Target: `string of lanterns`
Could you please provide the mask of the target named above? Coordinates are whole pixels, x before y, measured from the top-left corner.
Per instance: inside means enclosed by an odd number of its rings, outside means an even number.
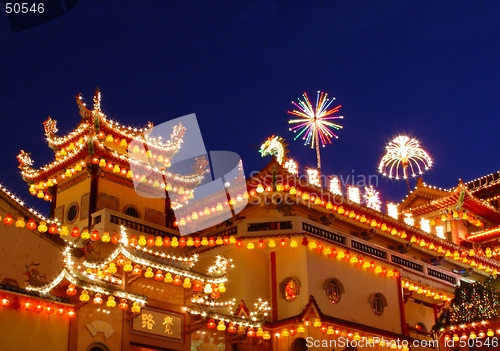
[[[27,297],[16,294],[12,294],[5,292],[0,296],[0,306],[2,307],[1,312],[3,308],[11,308],[17,310],[21,310],[35,312],[39,314],[42,313],[49,315],[65,316],[69,318],[74,318],[76,315],[75,309],[70,306],[56,302],[50,301],[50,302],[41,300],[33,297]]]
[[[393,224],[389,222],[385,222],[379,218],[385,215],[379,214],[373,216],[365,212],[360,205],[350,204],[335,205],[330,201],[324,201],[321,197],[314,193],[308,193],[295,186],[276,184],[276,192],[285,192],[311,205],[315,205],[323,207],[337,214],[359,222],[371,228],[380,230],[403,239],[410,240],[409,236],[405,229],[400,229],[401,225]],[[468,251],[450,243],[420,232],[416,227],[411,229],[419,233],[411,236],[413,242],[417,242],[419,246],[441,254],[449,254],[456,250],[462,252]],[[484,260],[483,262],[467,259],[461,262],[490,274],[498,274],[498,267],[494,266],[491,261],[487,261],[487,254],[481,255],[481,250],[473,255],[477,255],[479,260]],[[265,187],[261,184],[259,184],[249,192],[249,196],[258,196],[258,194],[271,193],[275,193],[272,186]],[[375,211],[367,211],[373,213]]]
[[[442,300],[448,302],[452,300],[451,296],[435,289],[432,289],[422,284],[417,283],[403,278],[402,282],[402,286],[410,291],[413,291],[419,294],[422,294],[428,297],[432,297],[436,300]]]

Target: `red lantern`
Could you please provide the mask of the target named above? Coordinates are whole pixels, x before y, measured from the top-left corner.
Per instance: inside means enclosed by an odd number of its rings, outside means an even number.
[[[202,283],[200,281],[196,280],[193,283],[192,287],[193,291],[202,291],[203,287]]]
[[[26,309],[27,311],[30,310],[33,305],[30,299],[27,299],[24,304],[25,311]]]
[[[67,314],[69,318],[72,318],[76,316],[76,314],[73,308],[72,308],[68,309],[68,310]]]
[[[155,242],[155,238],[153,236],[149,236],[146,243],[147,246],[150,247],[154,246]]]
[[[345,255],[344,260],[348,261],[350,259],[351,255],[351,253],[347,250],[345,253]]]
[[[126,262],[124,256],[122,255],[120,255],[117,260],[116,263],[119,266],[123,266],[125,263]]]
[[[303,237],[302,244],[302,245],[307,246],[309,242],[308,241],[307,237]]]
[[[97,165],[99,163],[99,159],[97,157],[93,157],[95,158],[92,158],[92,164]]]
[[[228,236],[224,236],[223,239],[223,241],[224,245],[228,245],[230,242],[230,240]]]
[[[280,245],[281,247],[285,247],[286,245],[286,241],[284,238],[280,240]]]
[[[291,326],[290,329],[290,335],[295,336],[297,333],[297,328],[296,330],[295,326]]]
[[[161,270],[157,270],[156,275],[155,273],[154,279],[157,281],[162,281],[164,277]]]
[[[170,237],[166,236],[163,241],[163,245],[166,247],[170,247],[171,243],[170,241]]]
[[[48,230],[50,234],[55,235],[58,233],[58,228],[56,224],[52,224],[52,226],[51,224]]]
[[[75,228],[74,226],[71,232],[71,236],[77,238],[81,235],[80,234],[78,227],[75,226]]]
[[[3,219],[4,225],[5,225],[9,226],[13,224],[14,222],[13,216],[10,214],[6,214],[4,220]]]
[[[61,307],[57,309],[56,312],[57,315],[60,316],[64,315],[64,308]]]
[[[182,236],[179,240],[179,247],[183,248],[184,247],[186,246],[186,239],[183,237]]]
[[[72,296],[76,295],[77,291],[74,284],[70,284],[68,287],[67,291],[66,292],[68,296]]]
[[[242,239],[238,238],[236,242],[236,246],[239,248],[242,247],[243,243]]]
[[[327,326],[323,324],[320,328],[320,332],[324,334],[324,332],[325,334],[327,330]]]
[[[93,230],[93,231],[91,235],[91,240],[94,241],[100,240],[100,238],[99,231],[97,230]]]
[[[135,265],[133,271],[132,269],[132,274],[135,275],[140,275],[141,273],[141,269],[140,265]]]
[[[40,302],[35,306],[35,310],[38,314],[39,313],[43,312],[44,309],[42,304]]]
[[[175,285],[179,286],[183,283],[182,282],[180,278],[179,275],[176,275],[173,280],[172,284]]]
[[[216,242],[215,243],[215,239],[212,235],[209,239],[208,243],[210,244],[208,245],[212,247],[215,246]]]
[[[252,338],[255,337],[255,332],[253,327],[250,327],[247,332],[247,336],[248,338]]]
[[[216,299],[220,297],[220,292],[218,288],[219,287],[215,287],[214,289],[213,287],[213,290],[211,294],[211,297],[214,299]]]
[[[233,323],[230,323],[227,330],[229,332],[227,333],[234,334],[238,331],[237,330]]]
[[[210,329],[215,329],[216,325],[213,319],[209,319],[208,323],[207,324],[207,328]]]
[[[33,230],[37,228],[37,227],[36,223],[34,219],[29,219],[27,225],[26,223],[26,228],[30,229],[28,230]]]
[[[127,310],[128,308],[127,300],[125,299],[121,299],[119,306],[119,309],[123,310]]]
[[[259,249],[263,249],[265,247],[264,240],[262,239],[260,239],[258,243],[258,245]]]
[[[112,235],[111,240],[112,244],[117,245],[119,243],[119,239],[117,234],[116,233]]]
[[[199,237],[195,237],[194,240],[194,245],[195,247],[199,247],[201,245],[201,241]]]
[[[134,235],[132,235],[129,240],[129,245],[133,246],[137,246],[137,237]]]
[[[3,307],[5,307],[9,306],[10,302],[11,301],[7,298],[9,297],[4,296],[1,300],[1,303]]]
[[[50,315],[51,314],[54,312],[54,307],[53,309],[52,304],[47,304],[46,309],[45,307],[45,312]]]

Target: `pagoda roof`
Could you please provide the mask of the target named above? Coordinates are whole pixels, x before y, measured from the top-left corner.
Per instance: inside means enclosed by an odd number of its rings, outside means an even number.
[[[467,188],[464,183],[460,182],[456,188],[452,190],[446,195],[434,199],[422,205],[411,208],[407,208],[404,212],[410,212],[415,216],[424,215],[433,212],[444,210],[450,208],[457,210],[464,209],[482,217],[494,223],[500,223],[500,211],[495,208],[486,202],[474,196]]]
[[[411,191],[403,201],[398,205],[398,209],[403,212],[410,208],[415,207],[419,205],[439,198],[448,194],[450,192],[434,186],[427,185],[427,184],[423,182],[422,178],[417,179],[417,184],[415,190]]]
[[[486,229],[481,230],[473,233],[471,233],[467,236],[467,240],[470,241],[477,242],[481,242],[491,240],[500,236],[500,225],[494,227]]]
[[[77,127],[71,132],[65,136],[57,136],[57,122],[49,117],[44,123],[45,134],[49,145],[55,152],[55,160],[37,169],[33,167],[33,161],[28,152],[22,151],[17,157],[23,178],[28,184],[42,183],[30,192],[34,195],[58,182],[58,176],[65,180],[64,173],[70,170],[72,174],[67,174],[68,178],[87,167],[98,164],[102,168],[109,166],[109,170],[131,178],[133,172],[135,176],[133,179],[141,182],[145,186],[156,186],[171,184],[174,189],[181,186],[189,189],[201,183],[205,174],[209,171],[202,157],[197,158],[191,174],[180,175],[169,171],[171,158],[180,150],[186,129],[181,123],[174,125],[169,140],[163,140],[159,137],[149,136],[153,126],[150,122],[147,127],[139,129],[121,125],[105,116],[100,107],[101,97],[100,91],[97,89],[92,110],[86,107],[79,93],[76,99],[81,118]]]
[[[273,186],[272,181],[279,179],[283,184],[294,185],[297,191],[297,196],[309,191],[309,199],[314,196],[318,199],[328,198],[333,206],[333,211],[338,210],[342,207],[342,214],[337,211],[334,213],[359,221],[363,216],[365,220],[362,224],[368,229],[374,229],[371,222],[375,221],[377,230],[392,235],[391,230],[396,229],[398,239],[404,231],[406,241],[417,242],[425,241],[425,248],[429,247],[429,250],[433,250],[438,255],[443,255],[445,251],[466,253],[467,249],[463,247],[424,231],[385,214],[349,200],[340,195],[333,194],[326,189],[312,185],[288,171],[274,159],[266,165],[261,172],[247,181],[250,196],[254,196],[259,185],[265,187],[264,191]],[[464,195],[462,208],[466,209],[494,222],[500,223],[500,212],[492,206],[470,194],[462,183],[455,190],[424,205],[411,209],[411,211],[417,210],[419,215],[440,209],[456,205],[462,191]],[[499,262],[481,255],[475,255],[474,260],[476,265],[471,267],[481,270],[489,269],[496,269],[500,267]],[[322,201],[318,206],[326,207],[326,201]],[[387,228],[383,230],[380,223],[385,224]],[[354,213],[354,217],[350,217],[350,213]],[[434,248],[430,249],[430,242]],[[440,248],[444,251],[438,253]],[[449,259],[451,263],[456,261]],[[487,265],[479,269],[483,264]]]
[[[465,183],[466,188],[473,193],[482,192],[482,190],[486,190],[491,188],[500,184],[500,170],[498,171],[475,179]]]
[[[272,329],[278,328],[295,323],[302,323],[311,316],[318,318],[323,322],[330,323],[340,326],[354,329],[355,331],[368,332],[377,335],[397,339],[411,340],[411,338],[401,334],[369,326],[359,323],[324,314],[319,307],[313,295],[311,295],[307,304],[300,314],[274,322],[267,322],[264,327]]]

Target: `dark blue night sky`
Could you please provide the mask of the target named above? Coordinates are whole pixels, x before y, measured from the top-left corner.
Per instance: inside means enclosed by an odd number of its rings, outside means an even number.
[[[318,89],[327,92],[342,106],[344,129],[338,133],[340,138],[322,150],[323,173],[367,176],[375,174],[386,143],[401,132],[417,138],[435,161],[433,169],[423,177],[427,183],[448,188],[455,186],[460,178],[466,181],[500,170],[500,102],[500,3],[491,1],[220,1],[211,4],[195,1],[81,1],[75,8],[55,20],[28,30],[12,33],[6,15],[0,13],[0,112],[2,141],[0,181],[37,208],[47,211],[47,204],[32,197],[20,176],[15,157],[21,149],[31,152],[37,168],[51,160],[54,155],[45,143],[42,123],[49,115],[58,121],[59,135],[65,134],[78,124],[79,117],[74,98],[80,91],[90,105],[96,86],[102,91],[102,108],[108,116],[125,124],[144,126],[148,120],[158,123],[195,112],[208,150],[229,150],[241,154],[247,175],[265,166],[269,159],[262,159],[258,153],[259,146],[271,134],[281,135],[289,141],[290,156],[298,160],[301,168],[315,165],[315,152],[294,139],[288,125],[290,102],[306,91],[313,97]],[[384,200],[400,201],[406,192],[405,183],[380,178],[378,186]]]

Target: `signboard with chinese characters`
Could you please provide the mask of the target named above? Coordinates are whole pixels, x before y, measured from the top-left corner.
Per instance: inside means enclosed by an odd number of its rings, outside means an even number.
[[[140,314],[133,320],[132,329],[136,331],[159,336],[181,340],[183,339],[182,333],[183,321],[182,315],[171,313],[165,313],[150,309],[142,309]]]

